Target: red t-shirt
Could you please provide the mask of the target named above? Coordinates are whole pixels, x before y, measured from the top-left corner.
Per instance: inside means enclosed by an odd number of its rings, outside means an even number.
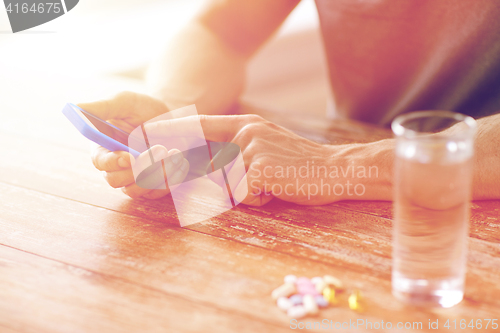
[[[388,125],[396,115],[406,112],[420,110],[450,110],[478,117],[500,111],[500,0],[316,0],[329,68],[337,115],[384,125]]]

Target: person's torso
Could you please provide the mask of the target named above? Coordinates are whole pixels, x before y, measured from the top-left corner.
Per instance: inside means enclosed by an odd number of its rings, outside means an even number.
[[[476,117],[500,111],[500,0],[316,0],[325,46],[337,114],[346,117],[386,125],[397,115],[404,112],[433,109],[450,110],[476,116]]]

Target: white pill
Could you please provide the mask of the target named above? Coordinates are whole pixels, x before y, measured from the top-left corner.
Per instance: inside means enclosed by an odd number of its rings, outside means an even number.
[[[322,294],[324,289],[328,286],[326,282],[322,279],[321,278],[320,282],[316,283],[315,286],[316,290],[321,294]]]
[[[343,289],[343,285],[341,281],[337,278],[329,275],[325,275],[323,278],[326,284],[333,286],[334,288],[338,290],[342,290]]]
[[[287,283],[295,283],[297,281],[297,277],[294,275],[286,275],[284,278],[284,282]]]
[[[308,314],[317,314],[318,312],[318,307],[316,302],[313,296],[311,295],[305,295],[303,299],[303,305],[305,309]]]
[[[293,303],[289,298],[285,297],[279,297],[277,300],[277,304],[278,308],[284,311],[286,311],[293,306]]]
[[[323,281],[323,278],[321,277],[313,277],[311,280],[312,283],[316,285],[317,284]]]
[[[292,283],[286,283],[272,291],[272,297],[275,301],[276,300],[280,297],[287,297],[295,293],[296,292],[296,288],[294,284]]]
[[[298,306],[294,306],[288,309],[287,313],[288,317],[295,318],[301,318],[305,316],[307,312],[303,305],[296,305]]]

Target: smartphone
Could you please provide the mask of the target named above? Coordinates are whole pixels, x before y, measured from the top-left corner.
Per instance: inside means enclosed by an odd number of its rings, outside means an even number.
[[[127,151],[133,155],[136,159],[140,154],[140,152],[128,147],[129,133],[89,113],[77,106],[71,103],[67,103],[63,108],[62,112],[68,119],[79,131],[83,135],[90,140],[98,144],[111,151]]]
[[[228,182],[226,174],[233,166],[237,158],[241,153],[239,146],[231,142],[214,142],[206,140],[206,146],[198,146],[182,151],[182,155],[189,163],[189,170],[184,179],[177,182],[169,182],[168,186],[176,185],[179,183],[186,182],[214,173],[220,169],[224,177],[211,177],[212,180],[221,187],[230,186]],[[111,151],[127,151],[136,158],[142,153],[128,147],[131,134],[91,114],[79,107],[71,103],[64,105],[62,112],[77,129],[83,135],[90,140],[106,148]],[[162,161],[154,161],[151,154],[151,165],[146,168],[136,177],[135,181],[140,187],[148,189],[158,189],[160,185],[167,183]],[[132,140],[137,140],[138,143],[143,142],[146,148],[149,144],[145,138],[140,138],[132,137]],[[140,147],[141,143],[133,146]]]

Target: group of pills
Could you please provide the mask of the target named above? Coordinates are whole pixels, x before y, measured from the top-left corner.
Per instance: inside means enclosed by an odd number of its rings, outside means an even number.
[[[311,279],[304,277],[297,278],[295,275],[287,275],[284,279],[284,284],[277,288],[272,293],[272,298],[277,301],[277,305],[281,310],[286,311],[288,316],[292,318],[301,318],[307,315],[314,315],[318,313],[320,308],[338,304],[336,296],[336,292],[340,292],[344,290],[342,282],[338,279],[332,276],[328,275],[321,277],[315,277]],[[352,310],[360,310],[361,293],[357,291],[350,295],[348,300],[349,306]]]

